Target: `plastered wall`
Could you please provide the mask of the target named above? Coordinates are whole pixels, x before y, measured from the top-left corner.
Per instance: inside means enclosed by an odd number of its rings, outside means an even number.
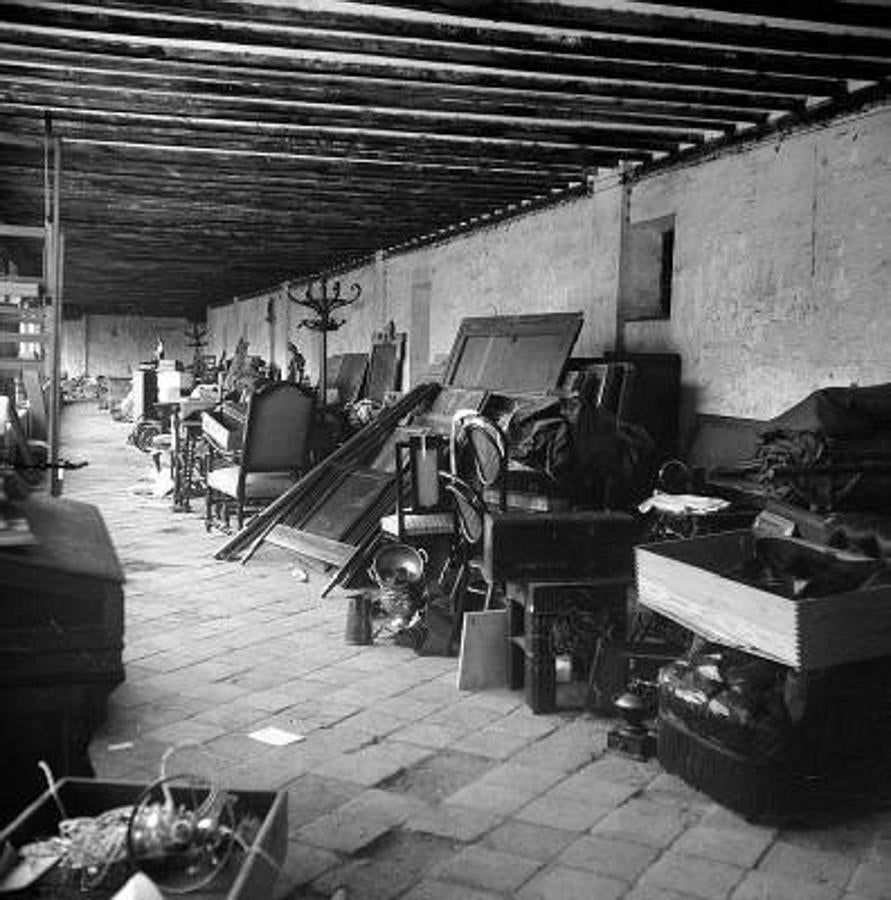
[[[891,117],[891,108],[886,104],[808,131],[797,132],[689,167],[653,176],[634,185],[629,203],[632,222],[675,214],[675,257],[671,321],[624,324],[622,333],[627,350],[680,352],[688,411],[767,419],[822,385],[891,381]],[[329,353],[369,348],[372,333],[391,320],[409,335],[409,362],[405,374],[405,387],[431,362],[447,353],[463,316],[582,310],[586,321],[574,352],[593,356],[615,345],[622,198],[614,174],[596,181],[593,194],[410,252],[384,256],[340,277],[345,287],[354,282],[362,285],[362,301],[343,312],[348,324],[330,337]],[[215,352],[232,350],[242,332],[251,342],[250,352],[270,358],[266,296],[210,309],[208,317]],[[271,291],[278,314],[273,340],[281,365],[288,335],[301,347],[314,374],[318,372],[318,334],[295,328],[303,313],[276,288]]]
[[[93,376],[128,377],[140,362],[151,360],[155,351],[158,335],[163,339],[166,358],[188,363],[192,360],[193,351],[188,348],[185,335],[186,320],[174,317],[154,317],[86,315],[79,319],[64,321],[61,363],[61,370],[71,377],[87,374]]]
[[[231,358],[240,337],[248,341],[248,354],[275,363],[285,370],[289,361],[288,342],[293,343],[305,357],[308,372],[314,380],[318,378],[321,352],[321,334],[302,325],[303,320],[314,319],[314,313],[291,298],[305,299],[307,289],[311,287],[314,296],[318,296],[320,285],[296,281],[287,286],[277,285],[268,292],[208,309],[209,345],[206,352]],[[345,323],[327,336],[327,356],[349,351],[366,351],[370,349],[372,332],[379,330],[389,321],[387,317],[386,286],[382,264],[373,263],[340,276],[342,296],[353,296],[353,285],[359,285],[359,300],[334,314],[334,318]]]
[[[76,319],[70,319],[63,322],[60,358],[60,368],[62,373],[73,377],[82,375],[87,372],[86,337],[86,315]]]
[[[361,286],[361,300],[341,313],[347,324],[329,336],[328,354],[370,350],[372,334],[391,322],[410,337],[404,374],[404,386],[411,384],[420,373],[448,353],[462,317],[580,310],[585,313],[585,324],[576,349],[579,354],[594,354],[613,344],[615,328],[616,274],[618,255],[618,191],[595,189],[592,195],[411,252],[379,257],[362,267],[339,276],[344,294],[354,282]],[[278,286],[266,294],[208,310],[213,352],[231,354],[240,335],[249,340],[249,352],[269,360],[270,336],[262,321],[269,298],[280,298],[282,291]],[[274,345],[282,354],[286,335],[299,346],[307,359],[309,371],[317,378],[320,342],[318,334],[296,326],[309,313],[291,301],[278,300]],[[292,293],[301,297],[307,285],[294,283]]]
[[[891,382],[891,110],[887,105],[813,131],[795,133],[698,166],[649,179],[634,188],[631,197],[631,221],[675,213],[676,240],[671,321],[625,324],[625,340],[630,350],[674,349],[683,355],[684,377],[699,411],[759,418],[774,416],[819,386]]]

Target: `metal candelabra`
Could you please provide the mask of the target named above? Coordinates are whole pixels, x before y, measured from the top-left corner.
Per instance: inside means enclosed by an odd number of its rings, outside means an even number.
[[[327,393],[327,334],[340,328],[347,320],[335,318],[332,313],[356,302],[361,297],[361,286],[355,283],[351,285],[349,297],[342,294],[340,281],[328,282],[323,279],[318,282],[321,291],[314,293],[314,282],[310,283],[302,297],[293,293],[289,285],[286,289],[289,299],[301,306],[310,310],[315,314],[313,318],[303,318],[298,325],[321,333],[322,339],[319,381],[322,405],[326,405]]]

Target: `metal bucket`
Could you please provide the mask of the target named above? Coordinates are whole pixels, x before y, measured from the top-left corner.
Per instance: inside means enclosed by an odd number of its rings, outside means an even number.
[[[345,632],[345,643],[355,645],[367,645],[372,643],[372,598],[366,594],[358,594],[348,598]]]

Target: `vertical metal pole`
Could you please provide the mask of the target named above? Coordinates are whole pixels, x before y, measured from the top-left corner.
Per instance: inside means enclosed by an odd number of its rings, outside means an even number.
[[[56,137],[53,141],[54,161],[53,190],[53,300],[52,312],[53,318],[51,373],[50,371],[50,436],[51,492],[52,496],[60,496],[62,488],[62,473],[58,467],[59,461],[61,386],[60,381],[61,357],[62,310],[64,239],[60,225],[61,140]]]
[[[320,394],[321,392],[320,405],[323,410],[327,407],[327,343],[328,339],[327,335],[329,324],[327,288],[328,284],[324,277],[321,282],[322,294],[321,313],[320,317],[321,327]]]

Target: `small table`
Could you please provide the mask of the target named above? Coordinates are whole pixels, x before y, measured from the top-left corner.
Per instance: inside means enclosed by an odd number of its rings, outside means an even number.
[[[558,642],[555,635],[562,620],[570,630],[573,622],[585,620],[591,627],[565,635],[565,644],[580,644],[577,653],[566,647],[563,651],[576,660],[584,656],[589,667],[601,640],[607,637],[624,638],[626,626],[626,594],[632,577],[628,574],[608,578],[556,581],[508,582],[506,591],[508,614],[508,686],[513,689],[525,686],[526,702],[533,713],[551,712],[557,708],[557,676],[556,669]],[[590,647],[580,647],[590,637]]]
[[[196,495],[195,485],[200,479],[200,471],[196,472],[201,458],[198,451],[203,434],[202,421],[194,419],[184,419],[179,424],[176,440],[174,490],[174,507],[181,511],[191,511],[191,498]]]
[[[190,500],[192,496],[195,479],[195,468],[198,461],[197,447],[203,432],[201,421],[190,414],[188,418],[183,418],[181,410],[188,398],[179,400],[168,400],[156,404],[165,419],[169,417],[170,455],[171,478],[173,485],[172,507],[175,512],[187,512],[191,510]]]

